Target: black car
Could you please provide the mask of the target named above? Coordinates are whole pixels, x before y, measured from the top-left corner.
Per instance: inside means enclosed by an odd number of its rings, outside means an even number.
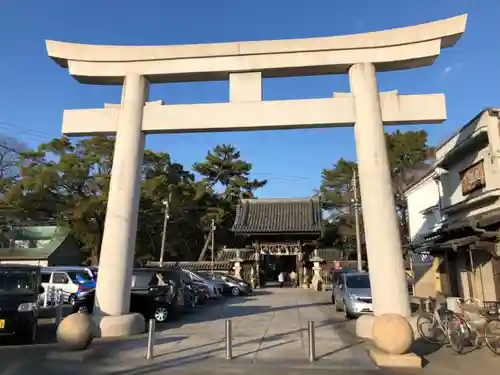
[[[172,310],[172,304],[174,297],[173,285],[167,282],[160,284],[160,280],[156,272],[149,270],[134,270],[133,275],[133,282],[131,291],[130,312],[142,314],[146,320],[153,318],[159,323],[166,322],[170,317]],[[73,306],[73,312],[84,312],[93,313],[95,294],[95,288],[81,293]]]
[[[186,312],[188,308],[192,308],[196,305],[195,296],[195,288],[192,284],[191,279],[182,273],[172,269],[149,268],[160,274],[164,281],[173,285],[174,296],[172,304],[174,313],[178,314]]]
[[[38,303],[39,295],[44,292],[41,283],[41,271],[40,267],[36,266],[12,264],[13,265],[0,264],[0,339],[3,337],[14,337],[23,343],[31,343],[35,341],[38,316]]]

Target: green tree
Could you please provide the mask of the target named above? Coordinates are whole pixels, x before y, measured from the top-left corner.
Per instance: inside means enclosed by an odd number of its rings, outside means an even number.
[[[404,192],[408,186],[422,177],[430,169],[430,163],[435,157],[435,149],[427,145],[427,133],[423,131],[415,131],[403,132],[399,131],[391,133],[386,133],[386,138],[393,188],[403,241],[408,240],[407,206],[404,196]],[[333,168],[323,170],[320,191],[325,208],[329,214],[329,221],[335,224],[335,235],[337,239],[337,244],[341,247],[352,247],[352,243],[355,243],[355,235],[353,213],[351,201],[353,197],[352,182],[353,171],[357,163],[340,158]],[[361,242],[364,243],[364,237]]]
[[[398,215],[400,222],[401,233],[403,241],[409,241],[409,234],[407,204],[406,200],[404,196],[404,191],[412,184],[420,179],[429,171],[431,164],[435,159],[435,148],[427,145],[428,135],[426,131],[414,131],[402,132],[398,130],[392,133],[386,134],[386,141],[388,149],[388,153],[391,169],[391,173],[396,204]]]
[[[223,144],[216,146],[208,152],[204,161],[193,165],[193,170],[202,177],[201,182],[205,188],[208,195],[207,199],[211,202],[211,209],[207,213],[202,220],[206,238],[209,235],[211,219],[215,219],[217,228],[216,237],[216,243],[230,245],[232,242],[232,237],[229,230],[234,220],[236,206],[241,198],[253,198],[256,190],[263,187],[268,181],[253,179],[250,176],[252,168],[252,164],[241,159],[241,154],[234,146]],[[208,245],[207,239],[202,251],[202,259]]]
[[[355,222],[353,201],[354,197],[353,184],[353,176],[357,166],[355,162],[350,161],[340,158],[332,169],[323,169],[320,189],[320,193],[323,207],[328,216],[324,228],[323,241],[340,248],[343,251],[346,258],[351,258],[356,252],[356,243]],[[362,223],[361,219],[361,236],[362,244],[364,244],[364,236]]]
[[[26,150],[26,145],[11,137],[1,134],[0,135],[0,194],[3,194],[4,189],[10,186],[19,176],[19,161],[21,153]]]
[[[256,190],[263,187],[268,182],[264,180],[251,179],[250,174],[253,165],[241,159],[240,153],[234,146],[225,144],[218,145],[208,152],[205,161],[200,163],[193,164],[193,170],[202,176],[202,180],[207,187],[214,188],[218,185],[224,188],[220,198],[233,202],[237,201],[241,198],[252,198]]]
[[[169,199],[169,220],[167,234],[165,260],[182,260],[195,259],[203,248],[209,230],[211,219],[216,218],[218,222],[217,238],[219,243],[227,243],[229,228],[232,223],[235,205],[240,197],[250,197],[257,188],[263,186],[265,181],[250,180],[251,164],[241,160],[238,151],[231,146],[218,146],[208,154],[206,162],[197,164],[195,169],[201,174],[202,179],[197,182],[194,175],[180,164],[172,162],[168,153],[145,150],[141,174],[141,190],[136,250],[136,260],[158,259],[161,248],[165,206],[164,201]],[[5,217],[14,218],[19,222],[37,224],[41,222],[49,222],[67,226],[79,241],[90,263],[97,264],[102,240],[113,157],[114,137],[97,136],[72,143],[66,136],[43,144],[35,150],[21,152],[14,169],[18,172],[4,184],[3,205],[9,211],[2,211]],[[223,192],[215,192],[221,186]]]
[[[155,153],[146,149],[143,164],[143,179],[141,185],[141,209],[139,213],[138,248],[137,254],[140,259],[159,259],[162,239],[165,206],[164,202],[168,202],[169,212],[170,217],[165,244],[165,260],[183,260],[196,258],[203,244],[203,233],[200,223],[201,219],[205,212],[204,207],[205,194],[201,193],[193,174],[188,171],[184,170],[183,166],[177,163],[172,163],[168,153]]]
[[[114,139],[98,136],[83,140],[73,145],[69,139],[65,137],[48,142],[39,146],[37,151],[23,153],[20,162],[20,178],[11,187],[5,197],[6,201],[22,210],[31,221],[53,220],[69,225],[73,233],[80,241],[90,261],[96,263],[98,259],[103,231],[109,185],[109,173],[111,168]]]

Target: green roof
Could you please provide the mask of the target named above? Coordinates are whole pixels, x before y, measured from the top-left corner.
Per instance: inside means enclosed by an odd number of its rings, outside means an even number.
[[[50,241],[41,247],[29,248],[0,248],[0,260],[43,260],[48,258],[54,251],[58,249],[68,236],[68,230],[65,228],[54,226],[33,226],[31,227],[21,227],[13,229],[9,234],[14,240],[21,241],[27,241],[48,240]]]
[[[25,227],[21,227],[13,228],[9,233],[10,237],[16,240],[47,240],[52,239],[56,237],[65,237],[68,233],[67,229],[57,226],[27,226]]]

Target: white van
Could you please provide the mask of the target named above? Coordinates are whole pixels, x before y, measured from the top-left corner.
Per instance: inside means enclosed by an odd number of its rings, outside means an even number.
[[[76,269],[78,267],[68,267],[68,270],[63,267],[53,267],[49,268],[42,268],[41,272],[42,286],[45,290],[45,292],[56,292],[61,289],[64,303],[73,301],[78,291],[85,288],[78,280],[77,276],[81,279],[88,280],[89,282],[93,280],[91,276],[85,271],[83,267]],[[48,300],[50,301],[54,295],[49,295]]]

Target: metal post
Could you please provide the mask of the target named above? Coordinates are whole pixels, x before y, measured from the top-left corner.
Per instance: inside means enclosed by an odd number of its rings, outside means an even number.
[[[147,346],[147,350],[146,359],[151,360],[154,358],[154,350],[155,330],[156,320],[153,318],[149,320],[148,341]]]
[[[315,332],[314,322],[309,320],[308,325],[308,337],[309,343],[308,341],[309,351],[309,361],[312,362],[316,361]]]
[[[358,179],[357,172],[354,168],[353,173],[353,178],[352,180],[354,200],[353,205],[354,203],[355,227],[356,239],[357,261],[357,267],[359,272],[363,271],[362,261],[361,242],[360,230],[359,215],[359,210],[358,187]]]
[[[214,239],[215,241],[214,235],[216,227],[215,226],[215,219],[212,219],[211,226],[211,270],[212,276],[214,273]]]
[[[60,324],[62,319],[63,297],[62,289],[58,289],[56,294],[55,303],[55,309],[56,317],[55,315],[56,323],[56,327]]]
[[[232,322],[229,318],[228,320],[227,318],[225,328],[226,349],[226,359],[231,361],[232,357]]]
[[[167,229],[169,217],[170,210],[171,192],[169,194],[168,200],[162,202],[165,204],[165,211],[163,229],[162,236],[162,240],[160,258],[160,266],[164,265],[163,264],[164,258],[165,246],[167,234]]]
[[[50,284],[45,288],[44,296],[43,307],[47,307],[49,299],[50,288]]]

